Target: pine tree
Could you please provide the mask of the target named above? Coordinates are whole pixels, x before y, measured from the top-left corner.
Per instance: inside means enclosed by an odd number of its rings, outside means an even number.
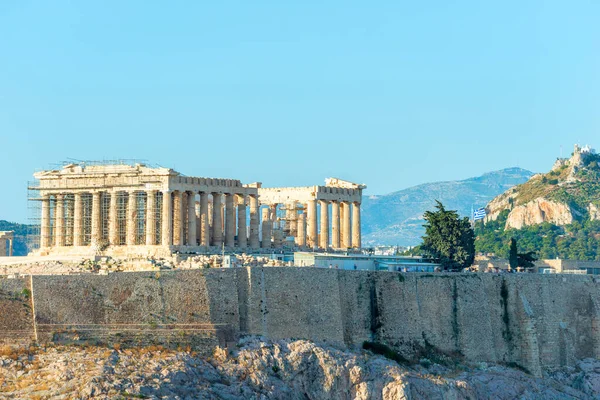
[[[509,259],[509,263],[510,267],[514,272],[518,266],[518,258],[517,243],[515,239],[511,237],[510,242]]]
[[[468,218],[460,218],[457,212],[453,210],[446,210],[442,203],[436,200],[436,207],[437,211],[425,211],[424,218],[427,222],[424,226],[426,231],[421,249],[424,253],[434,258],[439,260],[443,268],[447,270],[457,270],[469,267],[473,264],[475,252],[475,247],[474,243],[475,237]]]

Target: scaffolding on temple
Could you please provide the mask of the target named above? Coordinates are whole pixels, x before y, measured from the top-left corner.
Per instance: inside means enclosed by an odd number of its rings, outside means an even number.
[[[161,191],[155,191],[152,201],[148,202],[147,194],[143,192],[130,193],[112,188],[100,192],[99,222],[100,226],[99,238],[94,238],[92,234],[93,218],[93,191],[82,191],[77,193],[53,194],[42,199],[40,182],[38,178],[28,182],[27,190],[28,218],[27,251],[32,252],[39,249],[44,245],[65,247],[78,246],[90,246],[93,242],[102,248],[110,244],[119,245],[141,245],[150,244],[157,245],[161,244],[162,206],[163,200]],[[144,160],[115,160],[89,161],[69,159],[60,163],[50,165],[47,170],[60,170],[71,165],[91,166],[118,165],[156,167],[150,165]],[[132,214],[135,226],[129,239],[127,230],[128,214]],[[41,226],[44,209],[48,217],[47,227]],[[116,211],[114,216],[110,215],[111,204],[114,204]],[[111,232],[111,217],[116,222],[114,232]],[[153,232],[147,232],[146,226],[154,227]],[[152,210],[147,210],[150,203]],[[41,172],[46,170],[36,170]]]
[[[27,251],[31,252],[40,248],[41,200],[39,193],[39,180],[32,180],[27,182],[27,232],[26,241]]]

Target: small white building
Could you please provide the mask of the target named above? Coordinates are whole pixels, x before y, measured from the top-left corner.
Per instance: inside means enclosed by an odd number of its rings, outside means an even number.
[[[591,148],[592,147],[586,144],[581,149],[581,153],[584,154],[588,153],[589,154],[594,154],[596,153],[595,149]]]
[[[389,256],[375,255],[353,254],[319,253],[305,252],[294,252],[294,266],[305,267],[331,268],[349,270],[369,270],[411,272],[433,272],[439,265],[431,260],[420,257],[404,256]]]

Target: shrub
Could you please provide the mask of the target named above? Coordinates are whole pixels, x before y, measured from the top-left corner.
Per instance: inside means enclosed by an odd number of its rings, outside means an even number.
[[[399,353],[395,351],[388,346],[382,343],[365,341],[363,344],[363,349],[368,350],[376,354],[383,355],[383,356],[400,364],[410,364],[409,360],[404,357]]]

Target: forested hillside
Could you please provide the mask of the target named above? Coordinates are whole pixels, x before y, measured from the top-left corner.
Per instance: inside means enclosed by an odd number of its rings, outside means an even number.
[[[497,219],[484,224],[480,222],[476,223],[475,232],[477,237],[475,243],[477,252],[488,253],[493,253],[500,257],[507,258],[508,254],[510,238],[514,237],[517,240],[520,252],[536,251],[539,259],[550,259],[558,257],[562,259],[590,261],[600,261],[600,221],[587,219],[580,222],[576,221],[570,224],[561,226],[555,225],[548,222],[524,227],[520,229],[504,229],[509,212],[509,210],[505,210],[499,214]]]

